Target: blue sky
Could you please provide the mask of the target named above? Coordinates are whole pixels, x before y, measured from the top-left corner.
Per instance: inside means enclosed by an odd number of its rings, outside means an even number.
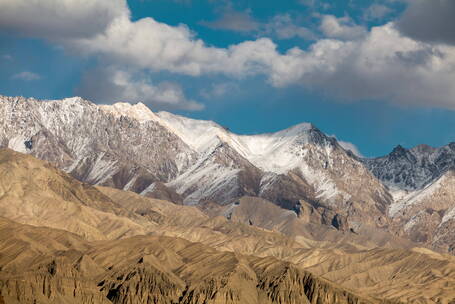
[[[0,6],[0,94],[54,99],[78,95],[98,103],[112,103],[117,101],[144,102],[153,110],[167,110],[196,118],[213,120],[235,132],[247,134],[276,131],[301,122],[311,122],[325,132],[356,145],[364,156],[377,156],[385,154],[398,144],[408,147],[423,143],[439,147],[455,140],[455,41],[449,12],[455,13],[455,6],[444,0],[407,2],[403,0],[364,1],[358,0],[325,2],[305,0],[269,1],[184,0],[94,0],[84,7],[77,0],[61,0],[66,6],[57,6],[55,0],[27,1],[27,8],[20,4],[26,0],[5,0]],[[425,27],[416,19],[427,20]]]

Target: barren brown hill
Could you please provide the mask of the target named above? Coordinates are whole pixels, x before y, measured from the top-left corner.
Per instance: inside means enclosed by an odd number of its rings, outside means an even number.
[[[63,229],[81,235],[88,239],[109,239],[146,233],[145,227],[134,222],[125,216],[126,212],[118,207],[106,196],[92,186],[80,182],[55,168],[46,162],[5,148],[0,153],[0,215],[21,223]]]
[[[315,208],[303,200],[300,201],[298,209],[294,210],[283,209],[269,201],[256,197],[250,197],[246,196],[241,198],[233,203],[228,205],[223,206],[208,203],[201,206],[201,210],[212,217],[221,215],[229,219],[234,222],[242,223],[247,225],[261,227],[266,229],[280,232],[288,236],[293,237],[303,243],[307,243],[310,247],[349,247],[348,244],[360,249],[365,249],[378,247],[403,248],[410,248],[416,246],[416,244],[408,240],[379,229],[370,229],[364,228],[363,233],[359,234],[346,229],[338,229],[334,226],[342,226],[346,224],[341,217],[337,218],[336,213],[327,209],[321,208]],[[330,224],[333,220],[332,226],[323,224]],[[334,218],[340,221],[334,221]]]
[[[114,241],[88,242],[73,234],[64,231],[19,224],[0,218],[0,247],[2,254],[0,258],[0,277],[1,299],[7,303],[186,303],[227,303],[258,304],[287,303],[291,304],[304,303],[380,303],[380,301],[367,297],[363,297],[309,273],[288,262],[284,262],[274,258],[260,258],[215,250],[207,246],[175,238],[151,236],[140,236]]]
[[[126,205],[131,195],[129,191],[117,192],[118,200],[114,201],[98,189],[88,184],[80,182],[46,162],[24,154],[3,148],[0,152],[0,216],[25,224],[63,229],[80,235],[89,240],[116,239],[136,235],[145,234],[153,230],[158,226],[173,224],[189,225],[199,223],[208,217],[193,207],[179,206],[163,201],[137,196],[142,200]]]

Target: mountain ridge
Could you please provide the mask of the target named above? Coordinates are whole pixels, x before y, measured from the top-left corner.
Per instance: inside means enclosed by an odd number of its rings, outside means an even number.
[[[387,156],[373,159],[360,158],[342,147],[334,137],[325,134],[311,124],[303,123],[278,132],[254,135],[237,135],[211,121],[201,121],[165,112],[154,113],[143,104],[118,103],[113,105],[97,105],[78,97],[61,100],[41,100],[0,96],[0,115],[5,118],[0,124],[0,147],[9,147],[48,161],[80,180],[92,184],[130,190],[147,196],[170,199],[178,203],[197,205],[211,202],[231,207],[242,196],[256,196],[271,201],[281,207],[300,214],[303,200],[309,210],[318,210],[313,214],[322,225],[353,233],[368,233],[372,228],[402,236],[409,219],[398,220],[392,216],[395,206],[406,204],[404,200],[425,185],[431,185],[455,164],[455,144],[450,144],[439,149],[422,146],[407,150],[400,146]],[[440,211],[440,221],[449,217],[452,202]],[[441,248],[454,248],[455,240],[448,237]]]
[[[367,159],[362,160],[373,174],[392,189],[409,191],[421,189],[434,181],[447,171],[455,168],[455,141],[449,144],[436,148],[423,144],[407,149],[399,145],[394,148],[391,153],[385,156]]]

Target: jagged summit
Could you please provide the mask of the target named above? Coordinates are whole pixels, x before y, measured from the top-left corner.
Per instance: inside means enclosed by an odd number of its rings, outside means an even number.
[[[455,168],[455,145],[453,143],[437,148],[431,147],[427,145],[419,145],[410,149],[407,149],[399,145],[393,149],[391,153],[385,156],[371,159],[363,159],[363,161],[374,175],[391,188],[397,190],[405,190],[410,191],[420,189],[435,181],[446,172],[451,169]]]
[[[33,102],[37,101],[42,102],[55,102],[55,101],[67,103],[86,103],[93,104],[92,102],[83,98],[79,96],[65,97],[67,98],[59,99],[38,99],[33,97],[15,96],[10,96],[0,95],[0,100],[4,101],[17,102],[15,103],[28,102]]]
[[[392,154],[400,155],[406,153],[407,150],[402,146],[400,144],[395,147],[394,148],[391,153]]]
[[[0,101],[57,103],[56,102],[71,104],[88,104],[99,108],[106,112],[118,117],[124,116],[141,122],[150,121],[155,121],[177,133],[184,139],[187,144],[191,145],[198,151],[200,145],[206,144],[205,140],[212,140],[217,137],[220,140],[232,143],[232,141],[242,137],[244,141],[253,141],[258,138],[269,138],[271,143],[275,138],[291,137],[306,134],[310,134],[309,139],[312,139],[315,144],[319,141],[323,141],[324,137],[331,138],[323,133],[315,126],[311,123],[300,123],[280,131],[251,135],[241,135],[233,133],[226,128],[212,121],[198,120],[189,118],[163,111],[156,113],[151,110],[148,106],[141,102],[134,103],[122,102],[118,102],[111,105],[96,105],[92,102],[81,97],[77,96],[65,98],[60,100],[27,98],[19,96],[15,97],[11,97],[0,95]]]
[[[101,109],[116,116],[116,117],[125,116],[135,119],[142,122],[147,121],[158,121],[159,119],[146,105],[141,102],[135,104],[131,104],[126,102],[119,102],[112,105],[100,105]]]
[[[81,102],[86,102],[91,103],[91,101],[85,99],[79,96],[74,96],[72,97],[68,97],[61,100],[64,102],[72,102],[76,103]],[[50,101],[52,101],[51,99]]]

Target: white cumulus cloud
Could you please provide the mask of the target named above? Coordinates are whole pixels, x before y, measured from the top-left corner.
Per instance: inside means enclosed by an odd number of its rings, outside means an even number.
[[[279,39],[290,39],[296,37],[307,40],[315,40],[316,36],[311,29],[306,27],[297,25],[295,19],[294,21],[290,14],[278,14],[271,19],[268,23],[264,25],[264,31],[266,34],[270,34]]]
[[[182,89],[178,84],[171,82],[162,82],[155,84],[144,74],[119,69],[115,67],[109,67],[87,72],[80,87],[77,89],[77,93],[83,97],[102,103],[111,103],[117,101],[136,102],[140,101],[148,105],[154,110],[167,109],[176,109],[193,111],[203,109],[203,105],[186,97]]]
[[[116,18],[120,16],[129,16],[129,11],[125,0],[0,0],[0,30],[15,31],[25,35],[55,39],[66,39],[76,37],[87,37],[103,31]]]
[[[0,2],[0,23],[2,28],[11,27],[40,37],[53,36],[60,37],[59,43],[72,50],[91,56],[98,56],[110,65],[127,66],[130,74],[139,75],[144,71],[150,74],[162,71],[193,76],[221,74],[235,80],[257,75],[265,76],[268,82],[275,87],[300,86],[328,94],[346,101],[379,100],[407,106],[423,106],[455,109],[455,47],[446,44],[409,37],[399,31],[393,22],[367,30],[346,17],[339,18],[329,15],[321,16],[321,30],[325,36],[304,49],[295,47],[283,52],[278,51],[277,46],[269,37],[246,41],[223,48],[208,45],[185,25],[172,26],[147,17],[132,22],[125,1],[117,0],[58,0],[5,0]],[[155,103],[179,105],[183,107],[196,108],[198,104],[184,97],[182,90],[172,86],[159,86],[132,76],[115,74],[108,81],[119,93],[128,92],[128,97],[152,96]],[[24,3],[30,3],[32,8],[25,8],[25,12],[42,12],[42,16],[58,16],[52,22],[36,16],[33,22],[9,17],[16,13],[20,16]],[[107,17],[97,26],[89,22],[93,14],[100,15],[100,10],[106,12]],[[83,20],[87,20],[87,28],[79,33],[74,33],[76,21],[84,28]],[[158,96],[158,88],[166,91],[162,96]],[[87,1],[87,7],[79,5],[80,1]],[[5,9],[10,12],[3,16]]]
[[[338,142],[340,146],[346,150],[348,150],[352,152],[355,155],[359,157],[364,157],[359,150],[357,146],[350,142],[342,141],[339,140]]]
[[[326,37],[339,39],[346,40],[352,40],[364,37],[367,32],[365,28],[361,26],[357,25],[348,17],[338,18],[332,15],[323,15],[321,23],[320,28]]]

